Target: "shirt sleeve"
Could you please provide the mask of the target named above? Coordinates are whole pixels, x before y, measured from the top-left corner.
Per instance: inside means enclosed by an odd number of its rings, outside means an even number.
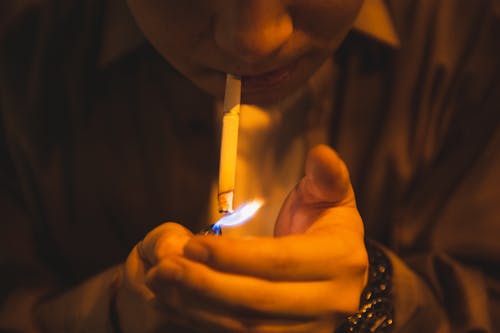
[[[6,109],[13,110],[18,109],[9,103],[5,87],[13,84],[2,76],[0,80],[0,332],[32,333],[47,332],[113,332],[112,309],[114,294],[121,275],[121,266],[113,267],[75,286],[69,286],[49,261],[46,245],[50,244],[50,240],[39,241],[44,237],[40,223],[26,197],[19,174],[19,169],[12,156],[19,152],[19,147],[12,144],[12,132],[15,127],[6,113]],[[25,138],[20,133],[16,138]]]
[[[492,137],[480,158],[461,179],[460,183],[450,196],[440,213],[439,222],[435,227],[428,231],[430,244],[423,247],[421,251],[414,251],[410,253],[386,251],[393,264],[393,294],[395,313],[395,327],[397,332],[498,332],[500,328],[500,277],[498,273],[500,262],[500,243],[497,238],[500,233],[498,192],[500,163],[500,131],[498,131],[498,116],[492,119],[497,125]]]
[[[119,267],[112,268],[98,275],[68,292],[48,298],[46,296],[61,288],[62,282],[43,260],[37,241],[38,234],[35,220],[31,218],[29,211],[21,193],[20,186],[16,179],[16,172],[10,158],[4,134],[5,130],[2,118],[0,120],[0,188],[0,332],[40,332],[40,324],[45,332],[110,332],[112,328],[110,312],[114,291],[121,275]]]
[[[39,296],[43,294],[50,284],[51,276],[44,268],[40,261],[36,260],[33,238],[33,233],[30,229],[28,218],[18,202],[12,196],[4,185],[0,189],[0,210],[1,214],[0,233],[0,330],[12,330],[24,332],[35,332],[31,310],[33,304]]]
[[[119,328],[118,318],[116,313],[115,302],[116,290],[121,278],[121,266],[115,266],[89,279],[83,283],[68,291],[60,295],[44,300],[36,307],[35,314],[37,321],[43,332],[84,332],[107,333],[118,333]]]
[[[462,2],[458,1],[410,1],[404,12],[407,16],[398,16],[397,20],[404,46],[404,65],[416,60],[401,77],[417,83],[416,89],[408,89],[409,94],[401,98],[412,102],[399,104],[410,106],[414,113],[409,122],[416,129],[410,141],[413,149],[407,170],[416,170],[409,176],[408,188],[401,194],[397,212],[393,215],[387,237],[390,250],[385,250],[393,264],[394,327],[396,332],[500,332],[500,276],[497,271],[500,266],[500,204],[500,175],[500,130],[500,65],[498,61],[499,1]],[[405,141],[394,136],[386,144]],[[399,1],[390,1],[396,8],[405,6]]]
[[[1,214],[0,237],[0,331],[25,333],[46,332],[114,332],[113,311],[113,298],[121,276],[121,266],[113,267],[64,292],[61,292],[61,282],[44,262],[36,248],[36,229],[15,189],[14,182],[15,177],[7,177],[9,172],[5,153],[2,157],[2,169],[0,175],[0,210]]]
[[[16,177],[15,169],[9,155],[5,137],[4,115],[0,112],[0,154],[0,296],[0,331],[11,331],[32,332],[36,331],[33,321],[31,309],[35,301],[50,288],[54,281],[54,277],[38,255],[35,239],[37,235],[34,225],[22,196]]]

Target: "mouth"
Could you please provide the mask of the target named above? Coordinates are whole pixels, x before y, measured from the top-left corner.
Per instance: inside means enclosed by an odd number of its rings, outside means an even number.
[[[227,72],[241,78],[242,84],[242,90],[241,101],[246,104],[272,104],[288,95],[305,82],[309,76],[313,73],[321,59],[311,52],[287,61],[282,61],[285,65],[269,67],[264,67],[260,70],[256,68],[240,68],[236,67],[230,68],[223,68],[205,67],[204,75],[214,79],[213,81],[205,80],[211,84],[206,84],[204,88],[220,98],[224,98],[224,90]]]
[[[287,79],[291,74],[296,66],[296,62],[281,68],[274,70],[255,75],[241,75],[242,81],[242,87],[244,91],[249,92],[257,91],[272,88],[279,85]]]

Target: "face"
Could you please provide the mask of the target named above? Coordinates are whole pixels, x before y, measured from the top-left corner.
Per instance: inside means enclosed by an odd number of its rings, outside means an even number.
[[[350,29],[364,0],[128,0],[129,7],[139,26],[145,35],[157,50],[180,72],[201,88],[215,96],[222,98],[224,94],[226,72],[242,76],[242,98],[245,103],[267,103],[276,101],[298,89],[338,47]]]

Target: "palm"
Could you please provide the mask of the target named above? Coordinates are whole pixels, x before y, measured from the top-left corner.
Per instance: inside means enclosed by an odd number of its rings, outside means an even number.
[[[346,167],[340,159],[332,150],[325,146],[320,146],[313,149],[308,156],[306,163],[306,174],[296,187],[292,190],[282,206],[275,228],[275,236],[281,236],[304,233],[314,225],[315,228],[322,228],[333,224],[337,221],[349,221],[358,226],[362,221],[357,211],[353,192]]]

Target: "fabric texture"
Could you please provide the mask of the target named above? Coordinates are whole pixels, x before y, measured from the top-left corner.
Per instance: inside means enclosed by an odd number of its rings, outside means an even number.
[[[103,52],[104,31],[112,9],[104,1],[31,1],[0,24],[0,299],[5,300],[0,308],[0,329],[28,331],[29,313],[15,314],[11,295],[14,290],[47,290],[58,295],[51,304],[67,304],[64,298],[91,284],[109,297],[114,281],[101,271],[123,262],[130,250],[150,230],[164,221],[179,221],[195,232],[206,222],[211,184],[217,175],[218,149],[212,98],[201,92],[169,66],[149,45],[137,37],[132,45],[119,45],[119,54]],[[328,143],[337,150],[348,166],[368,237],[384,245],[393,267],[394,327],[397,332],[498,332],[500,328],[500,247],[499,236],[500,98],[500,8],[496,0],[389,0],[385,2],[399,42],[397,49],[363,31],[351,33],[333,59],[336,68],[331,90],[332,105]],[[93,293],[83,293],[82,302],[91,301]]]

